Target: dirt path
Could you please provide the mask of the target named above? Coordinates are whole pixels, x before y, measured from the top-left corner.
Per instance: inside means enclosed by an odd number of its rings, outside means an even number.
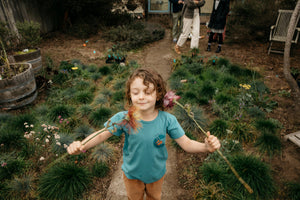
[[[137,54],[139,58],[145,58],[137,62],[142,66],[151,67],[157,70],[162,76],[166,80],[168,79],[171,73],[171,68],[174,56],[176,56],[172,48],[174,44],[172,43],[169,30],[167,30],[164,39],[154,43]],[[168,138],[167,141],[168,156],[167,165],[167,171],[165,180],[163,186],[162,200],[175,200],[181,198],[178,196],[183,196],[184,190],[180,188],[177,183],[176,158],[176,152],[175,148],[170,145],[171,138]],[[125,187],[123,183],[122,172],[121,168],[122,162],[122,158],[118,165],[117,170],[114,174],[109,188],[108,190],[106,200],[127,200]],[[128,60],[135,59],[129,55]],[[145,56],[140,56],[141,54],[145,54]]]

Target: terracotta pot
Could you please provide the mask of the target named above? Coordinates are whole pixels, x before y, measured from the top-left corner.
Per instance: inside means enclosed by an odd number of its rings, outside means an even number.
[[[0,80],[0,109],[15,109],[26,105],[32,102],[36,99],[37,95],[36,84],[34,73],[31,64],[27,63],[23,64],[15,63],[17,64],[10,64],[13,65],[28,65],[28,68],[24,71],[23,72],[16,75],[11,78],[8,78]]]

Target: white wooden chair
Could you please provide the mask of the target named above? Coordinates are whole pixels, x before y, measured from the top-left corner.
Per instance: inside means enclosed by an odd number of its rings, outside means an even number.
[[[285,43],[289,24],[293,11],[294,10],[279,10],[277,20],[275,25],[271,26],[270,31],[269,41],[268,54],[272,53],[270,52],[279,53],[284,53],[284,50],[272,49],[272,46],[273,42],[281,42]],[[297,27],[298,21],[299,21],[299,17],[300,15],[298,15],[298,17],[296,21],[296,26],[294,27],[293,28],[294,33],[293,38],[291,42],[296,44],[298,40],[299,37],[300,27]]]

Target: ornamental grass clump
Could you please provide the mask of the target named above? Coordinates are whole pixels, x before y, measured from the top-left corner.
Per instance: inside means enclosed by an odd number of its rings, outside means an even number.
[[[300,183],[298,182],[288,182],[286,185],[286,197],[285,197],[286,199],[295,200],[299,200],[300,198]]]
[[[82,104],[84,105],[79,106],[78,111],[80,116],[82,117],[86,117],[91,113],[93,109],[91,105],[87,104]]]
[[[31,124],[31,125],[35,125],[36,121],[36,116],[32,113],[24,113],[26,114],[16,115],[14,116],[12,120],[8,123],[8,128],[14,130],[25,132],[26,130],[26,126],[24,126],[24,123]]]
[[[79,81],[75,83],[75,86],[76,90],[84,91],[91,87],[91,83],[89,81],[83,80],[79,80]]]
[[[17,177],[12,180],[8,185],[9,192],[10,194],[8,195],[10,199],[31,199],[32,197],[31,193],[33,189],[34,179],[35,178],[31,175],[27,176],[24,176],[19,178]]]
[[[92,168],[92,175],[96,177],[103,178],[108,175],[108,174],[110,170],[109,166],[104,162],[95,162],[95,163]]]
[[[276,193],[276,188],[274,184],[274,181],[271,175],[271,171],[270,166],[263,162],[259,158],[252,155],[244,155],[240,154],[230,158],[230,161],[237,171],[250,186],[253,190],[253,194],[249,194],[242,185],[232,174],[227,174],[230,176],[225,187],[230,190],[233,190],[241,193],[244,198],[253,199],[273,199]]]
[[[63,118],[67,118],[71,116],[75,112],[75,108],[73,106],[66,104],[68,105],[64,104],[60,104],[62,105],[56,105],[52,107],[49,111],[48,115],[49,119],[50,119],[54,122],[56,119],[57,121],[57,117],[60,116]]]
[[[225,120],[221,119],[217,119],[212,122],[212,124],[210,124],[209,129],[211,133],[219,138],[226,138],[227,136],[227,130],[229,127],[228,122]]]
[[[45,173],[40,177],[38,185],[38,191],[40,198],[52,200],[64,200],[77,199],[81,198],[83,193],[87,190],[89,185],[91,182],[91,174],[87,168],[81,167],[78,165],[67,163],[62,163],[49,169],[49,171]]]
[[[281,125],[278,122],[271,119],[259,119],[255,121],[254,125],[257,130],[263,133],[271,133],[275,134],[278,133],[279,129]]]
[[[18,130],[13,129],[9,126],[7,125],[2,126],[4,127],[0,127],[0,138],[1,150],[3,151],[7,151],[15,149],[19,149],[25,144],[25,140],[23,136],[23,132]]]
[[[214,182],[214,183],[218,182],[222,183],[226,183],[228,175],[227,171],[224,165],[225,164],[224,162],[222,166],[220,163],[214,162],[206,162],[199,168],[200,170],[201,176],[205,182],[206,183]]]
[[[111,117],[112,113],[112,110],[109,108],[105,107],[101,107],[91,112],[91,114],[89,116],[90,123],[95,126],[98,127],[99,127],[103,126],[104,122],[107,121],[108,118]]]
[[[204,81],[200,86],[199,91],[200,95],[204,96],[210,99],[214,96],[217,89],[215,85],[210,81]]]
[[[257,136],[256,132],[254,130],[253,126],[250,126],[252,125],[246,122],[236,121],[232,123],[231,124],[230,128],[231,132],[230,137],[235,140],[237,140],[243,143],[247,143],[255,141],[255,140]]]
[[[92,102],[94,97],[94,94],[90,91],[77,91],[75,94],[75,101],[82,104],[88,104]]]
[[[95,100],[93,101],[93,105],[97,106],[101,105],[100,106],[108,103],[109,101],[109,99],[102,93],[100,93],[100,94],[96,96]],[[110,95],[110,98],[113,94],[112,92]]]
[[[122,90],[115,91],[112,96],[111,101],[112,104],[115,104],[117,102],[123,102],[125,94],[125,90],[124,89],[120,89]]]
[[[193,196],[195,200],[202,200],[206,199],[213,200],[227,200],[231,199],[230,196],[227,195],[226,192],[222,186],[221,183],[215,183],[211,182],[207,184],[202,181],[199,181],[195,186],[196,189]]]
[[[99,162],[106,162],[111,158],[112,158],[114,154],[114,150],[110,144],[108,143],[102,143],[100,144],[94,148],[91,154],[92,158]]]
[[[98,71],[99,72],[104,76],[110,75],[112,72],[111,68],[107,66],[103,66],[99,68]]]
[[[81,125],[74,130],[75,136],[75,138],[79,138],[82,139],[86,138],[86,137],[94,132],[94,129],[92,128],[87,124],[83,124]]]
[[[59,135],[59,139],[58,137],[55,142],[52,142],[52,146],[51,151],[57,156],[62,155],[60,154],[66,153],[66,147],[70,145],[74,140],[73,136],[69,135],[70,134],[60,133]]]
[[[277,155],[281,153],[282,148],[282,144],[280,138],[280,137],[275,134],[271,133],[267,133],[263,132],[265,133],[261,133],[261,135],[257,138],[255,142],[255,146],[258,147],[259,151],[261,154],[265,154],[269,156],[271,158],[275,155]]]
[[[19,158],[15,155],[11,153],[10,154],[6,154],[6,153],[4,154],[0,154],[0,165],[1,163],[0,170],[0,180],[4,181],[4,180],[8,179],[12,179],[15,176],[22,174],[24,171],[26,166],[26,162],[21,158]]]

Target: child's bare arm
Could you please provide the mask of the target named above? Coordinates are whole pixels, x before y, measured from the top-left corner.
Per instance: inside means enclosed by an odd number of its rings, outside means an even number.
[[[185,135],[175,140],[179,145],[181,148],[187,152],[192,153],[209,152],[213,152],[221,147],[219,140],[214,136],[209,134],[211,133],[207,132],[209,136],[205,139],[205,143],[201,143],[197,141],[193,140],[192,140]]]
[[[67,149],[68,153],[72,155],[76,155],[89,149],[105,141],[110,137],[113,135],[113,134],[108,131],[105,131],[99,134],[98,133],[102,131],[103,131],[103,129],[101,130],[96,132],[90,135],[82,141],[75,141],[69,145],[69,146]],[[87,141],[89,141],[85,144],[83,144]],[[93,139],[89,140],[91,138]],[[95,137],[93,138],[91,137]],[[96,135],[98,136],[95,136]]]

